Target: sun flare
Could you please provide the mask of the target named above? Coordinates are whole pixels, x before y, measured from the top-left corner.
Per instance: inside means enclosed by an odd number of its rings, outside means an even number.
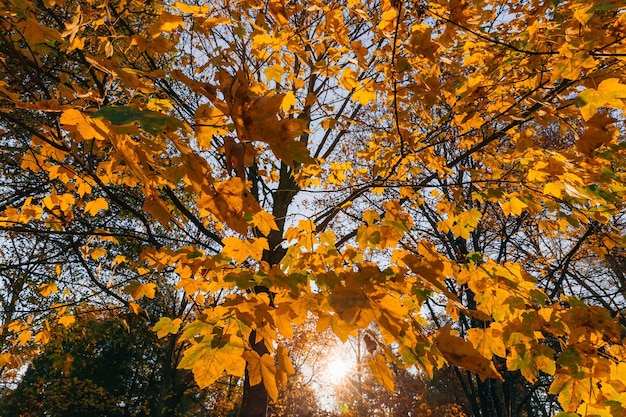
[[[333,383],[338,381],[344,377],[348,373],[349,365],[342,359],[337,357],[332,360],[329,364],[327,368],[328,373],[328,377]]]

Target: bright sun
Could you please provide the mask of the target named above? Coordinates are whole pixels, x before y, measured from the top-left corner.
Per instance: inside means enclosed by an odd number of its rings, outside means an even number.
[[[327,368],[328,370],[328,376],[331,382],[336,382],[342,378],[348,373],[349,367],[343,359],[339,358],[334,358],[329,364]]]

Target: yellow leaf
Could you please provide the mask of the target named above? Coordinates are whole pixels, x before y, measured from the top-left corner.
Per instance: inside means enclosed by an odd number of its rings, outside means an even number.
[[[157,323],[153,326],[152,331],[157,332],[157,337],[162,338],[170,334],[175,334],[179,331],[182,321],[179,317],[173,320],[167,317],[161,317]]]
[[[522,214],[523,210],[529,206],[517,197],[513,197],[508,201],[504,202],[500,202],[503,212],[507,216],[513,214],[518,216]]]
[[[395,21],[397,17],[397,10],[394,8],[390,8],[382,14],[380,24],[379,22],[378,28],[382,30],[388,30],[395,26]]]
[[[24,346],[31,340],[32,336],[32,332],[28,331],[21,331],[18,337],[18,341],[20,345]]]
[[[224,115],[220,110],[207,104],[199,106],[194,116],[195,124],[196,139],[198,143],[202,148],[207,150],[211,148],[212,142],[214,136],[225,135],[229,133],[229,129]]]
[[[264,69],[264,73],[268,81],[271,81],[280,82],[283,74],[286,72],[283,66],[282,66],[277,63],[275,65],[269,66]],[[283,102],[284,104],[284,99]]]
[[[57,284],[53,283],[49,283],[47,284],[43,284],[39,286],[39,290],[42,295],[42,296],[46,297],[50,295],[52,293],[56,293],[58,290]]]
[[[576,142],[576,149],[581,152],[589,156],[596,149],[604,144],[611,142],[615,138],[619,136],[618,130],[614,128],[613,123],[617,120],[608,114],[602,113],[597,113],[588,120],[586,128]]]
[[[436,346],[446,360],[454,365],[477,373],[482,377],[502,379],[501,375],[497,372],[491,360],[482,355],[478,350],[473,347],[472,343],[465,340],[459,337],[451,335],[451,324],[448,323],[438,331],[434,341]]]
[[[264,210],[261,210],[253,215],[253,223],[266,237],[270,232],[272,230],[279,230],[274,219],[274,216],[268,213]]]
[[[543,191],[544,194],[553,196],[557,198],[561,198],[562,194],[562,190],[564,189],[564,186],[562,182],[554,181],[555,182],[550,182],[546,184],[545,185]]]
[[[261,359],[259,355],[256,351],[251,350],[247,350],[242,354],[247,363],[247,369],[249,382],[250,386],[255,386],[262,382]]]
[[[94,248],[90,253],[91,258],[95,260],[96,260],[102,257],[106,256],[107,252],[106,249],[102,248]]]
[[[620,83],[618,78],[610,78],[603,81],[599,84],[597,89],[590,88],[583,91],[578,95],[578,99],[581,104],[580,111],[585,121],[590,119],[600,107],[609,106],[624,110],[624,106],[622,99],[626,98],[626,85]]]
[[[287,349],[286,350],[282,344],[278,346],[276,355],[278,360],[278,369],[288,375],[295,374],[295,370],[291,361],[289,357]]]
[[[84,210],[84,213],[90,214],[90,215],[94,216],[101,210],[107,210],[109,206],[108,207],[108,203],[105,198],[100,197],[95,200],[90,201],[86,203]]]
[[[133,302],[129,302],[129,305],[128,305],[132,313],[135,314],[139,315],[141,313],[142,309],[137,303]]]
[[[125,292],[133,297],[133,299],[138,300],[144,297],[144,296],[151,299],[154,298],[156,289],[156,284],[152,283],[142,284],[136,281],[131,281],[124,289]]]
[[[493,354],[503,358],[506,358],[506,349],[504,343],[504,338],[501,325],[495,322],[491,324],[490,328],[486,329],[472,328],[467,331],[467,338],[480,353],[486,358],[491,358]]]
[[[358,102],[362,105],[367,105],[376,101],[377,95],[376,97],[376,92],[366,87],[362,87],[354,92],[352,99],[353,101]]]
[[[291,91],[289,91],[283,98],[281,105],[282,110],[287,111],[291,108],[296,105],[296,99],[295,94]]]
[[[58,323],[64,326],[64,327],[68,327],[72,325],[75,321],[76,320],[75,316],[70,315],[67,315],[63,316],[58,319]]]
[[[104,140],[108,130],[102,121],[90,118],[79,111],[75,109],[70,109],[63,112],[60,119],[60,123],[65,126],[78,133],[82,139],[87,140],[89,139]]]
[[[70,44],[67,49],[68,53],[76,49],[81,50],[83,50],[85,46],[85,38],[83,38],[75,37]]]
[[[45,344],[49,342],[50,340],[51,334],[50,336],[50,331],[46,329],[45,329],[35,334],[35,335],[34,339],[35,343],[40,343]]]
[[[391,370],[387,365],[385,360],[383,356],[377,353],[374,358],[369,360],[368,364],[373,374],[380,384],[381,383],[390,393],[394,393],[394,381],[393,374]]]
[[[244,262],[249,256],[256,260],[261,260],[263,252],[263,250],[269,250],[267,239],[263,238],[241,240],[241,239],[234,237],[230,237],[223,239],[224,247],[222,250],[222,254],[240,263]]]
[[[190,13],[198,17],[204,17],[209,10],[208,4],[203,4],[202,6],[198,6],[190,5],[177,1],[172,5],[183,13]]]
[[[0,356],[0,367],[2,367],[10,363],[11,359],[12,358],[10,354],[6,353],[1,353]]]
[[[549,389],[549,394],[558,395],[559,401],[564,410],[570,412],[575,411],[582,402],[594,403],[590,399],[590,394],[594,392],[591,378],[583,376],[583,378],[579,379],[571,375],[560,372],[552,382]]]
[[[261,210],[261,208],[256,200],[246,188],[244,183],[240,177],[233,177],[222,182],[216,188],[216,194],[210,196],[204,196],[199,199],[198,205],[206,209],[212,213],[234,230],[242,234],[246,234],[249,226],[244,217],[246,213],[252,215]]]
[[[341,85],[347,90],[350,91],[360,86],[357,80],[357,74],[352,68],[348,67],[342,72],[342,75],[340,81]]]
[[[278,390],[276,382],[276,368],[274,363],[274,359],[268,354],[264,354],[261,358],[260,362],[261,366],[261,372],[264,386],[268,394],[272,400],[276,401],[278,397]]]
[[[592,17],[594,13],[592,9],[594,9],[594,3],[588,3],[586,4],[579,4],[573,9],[575,10],[573,14],[574,18],[579,21],[581,25],[586,25],[587,21]]]
[[[145,201],[142,207],[143,210],[151,214],[158,221],[164,226],[167,226],[170,220],[171,216],[170,212],[168,208],[165,204],[162,199],[153,196],[149,196]]]
[[[230,335],[230,340],[226,343],[218,343],[216,347],[211,337],[206,337],[199,343],[192,346],[184,352],[183,358],[179,364],[179,368],[192,370],[196,382],[200,388],[204,388],[210,385],[218,379],[222,375],[224,371],[231,375],[242,377],[244,374],[246,362],[243,356],[244,350],[242,341]]]
[[[184,20],[179,16],[173,15],[167,12],[162,12],[160,17],[158,21],[153,24],[150,28],[150,32],[153,38],[157,37],[163,32],[170,32],[174,30],[179,27],[184,26]]]

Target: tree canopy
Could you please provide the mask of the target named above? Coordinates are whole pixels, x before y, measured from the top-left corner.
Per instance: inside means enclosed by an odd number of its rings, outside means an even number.
[[[20,369],[54,337],[56,328],[73,326],[86,310],[128,312],[148,322],[154,332],[181,351],[173,364],[192,373],[200,389],[226,375],[245,378],[240,416],[262,416],[294,369],[283,341],[313,315],[319,332],[329,328],[342,341],[367,334],[368,363],[373,376],[390,391],[394,391],[394,368],[412,368],[431,377],[447,363],[452,366],[474,416],[552,415],[619,416],[626,411],[626,241],[624,237],[626,53],[626,8],[621,1],[457,0],[434,2],[392,0],[268,1],[4,0],[0,15],[0,280],[0,367],[3,379],[20,378]],[[166,307],[153,308],[155,296],[170,300]]]

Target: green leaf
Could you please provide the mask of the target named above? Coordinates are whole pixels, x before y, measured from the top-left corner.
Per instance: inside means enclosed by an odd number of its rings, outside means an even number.
[[[123,106],[111,106],[102,108],[93,114],[91,118],[98,119],[104,119],[115,125],[122,126],[126,126],[138,123],[143,130],[154,136],[166,130],[176,130],[183,127],[182,123],[176,119],[158,112],[149,110],[141,110],[133,107]]]

